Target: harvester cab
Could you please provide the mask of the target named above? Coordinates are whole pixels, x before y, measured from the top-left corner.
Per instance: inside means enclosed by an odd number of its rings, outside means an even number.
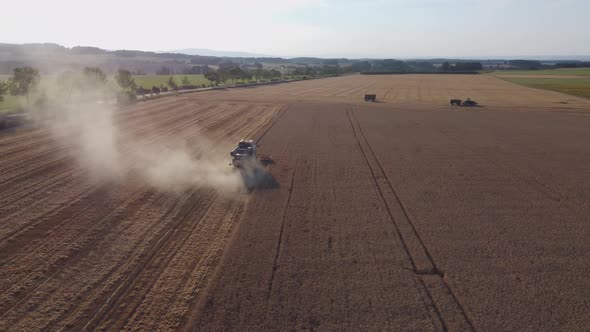
[[[478,104],[478,103],[474,101],[469,98],[467,98],[462,104],[463,106],[470,107],[477,106]]]
[[[236,148],[232,151],[230,153],[232,160],[231,164],[235,167],[240,167],[250,160],[256,160],[256,143],[252,140],[240,140]]]
[[[252,163],[256,161],[261,163],[265,165],[273,162],[270,155],[261,155],[257,154],[257,144],[252,140],[240,140],[234,150],[230,152],[232,158],[231,165],[236,168],[240,168],[244,167],[248,163]]]

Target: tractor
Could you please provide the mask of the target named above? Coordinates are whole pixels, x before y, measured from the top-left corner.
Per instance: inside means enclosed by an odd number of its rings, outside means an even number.
[[[468,98],[464,101],[463,101],[460,99],[452,99],[449,101],[450,105],[454,105],[468,107],[473,107],[478,105],[478,103],[474,101],[469,98]]]
[[[364,100],[366,101],[370,101],[375,102],[376,100],[376,94],[365,94],[364,96]]]

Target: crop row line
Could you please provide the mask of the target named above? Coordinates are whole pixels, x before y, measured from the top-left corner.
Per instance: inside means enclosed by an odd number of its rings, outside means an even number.
[[[459,309],[465,321],[471,330],[475,331],[475,328],[463,307],[455,295],[450,286],[445,279],[444,273],[438,268],[430,253],[425,245],[416,228],[409,216],[395,189],[384,170],[368,140],[357,118],[352,109],[347,109],[347,115],[358,145],[372,176],[380,196],[383,201],[390,218],[396,230],[399,239],[412,265],[413,271],[417,276],[435,276],[440,277],[446,289],[450,295],[453,301]],[[395,218],[388,200],[385,196],[383,190],[379,183],[378,176],[386,182],[389,189],[393,194],[396,204],[401,210],[412,233],[408,235],[418,242],[420,247],[423,251],[429,263],[432,267],[429,269],[419,269],[408,245],[410,238],[405,239],[399,224]],[[446,325],[440,311],[435,305],[435,310],[442,325],[444,330],[447,330]],[[432,297],[422,279],[419,279],[433,304]],[[378,170],[374,169],[369,160],[368,153],[377,166]],[[367,147],[366,152],[360,138],[361,136]]]

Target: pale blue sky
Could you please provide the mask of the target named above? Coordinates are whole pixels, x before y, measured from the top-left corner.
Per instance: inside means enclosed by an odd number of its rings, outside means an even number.
[[[232,51],[242,51],[282,56],[371,57],[375,58],[532,56],[539,55],[590,55],[590,0],[369,0],[365,1],[305,0],[255,0],[249,1],[229,0],[207,1],[182,0],[170,1],[105,0],[99,1],[64,0],[43,1],[21,0],[3,3],[0,24],[1,32],[0,43],[54,42],[67,46],[86,45],[112,49],[168,50],[187,48],[204,48]]]

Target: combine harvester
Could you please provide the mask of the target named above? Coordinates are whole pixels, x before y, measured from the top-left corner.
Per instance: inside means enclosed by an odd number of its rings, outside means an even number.
[[[240,140],[237,146],[234,150],[230,152],[231,158],[232,156],[231,165],[235,168],[241,168],[245,167],[249,165],[254,166],[257,160],[260,164],[264,165],[272,163],[272,159],[270,155],[257,155],[257,147],[256,143],[252,140]]]
[[[463,101],[460,99],[451,99],[449,103],[451,104],[449,105],[454,105],[468,107],[473,107],[478,105],[478,103],[474,101],[469,98],[468,98],[464,101]]]

